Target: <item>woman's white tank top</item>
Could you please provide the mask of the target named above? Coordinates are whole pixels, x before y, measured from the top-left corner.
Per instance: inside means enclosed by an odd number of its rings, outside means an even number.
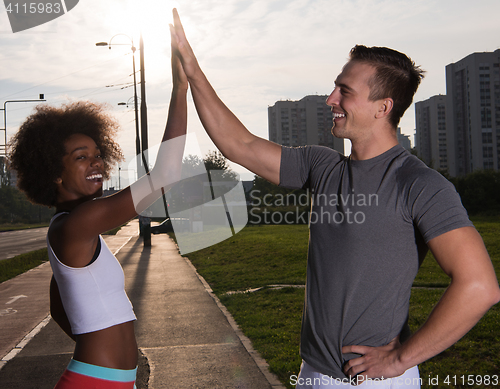
[[[124,274],[121,265],[108,248],[103,238],[99,236],[101,249],[97,259],[85,267],[79,268],[70,267],[60,262],[52,249],[47,235],[48,255],[53,272],[65,311],[71,325],[72,333],[76,335],[96,331],[129,321],[136,320],[132,305],[125,292]],[[59,213],[52,218],[51,222],[62,214]]]

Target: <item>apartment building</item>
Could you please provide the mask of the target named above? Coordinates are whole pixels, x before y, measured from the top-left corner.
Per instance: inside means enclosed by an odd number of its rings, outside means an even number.
[[[417,155],[429,166],[437,170],[448,170],[448,149],[446,119],[446,111],[447,97],[444,95],[436,95],[424,101],[415,103],[416,139],[416,143]]]
[[[331,133],[333,119],[331,109],[325,102],[328,96],[324,95],[309,95],[297,101],[285,100],[287,101],[278,101],[272,106],[268,107],[268,124],[269,139],[274,142],[287,146],[320,145],[327,146],[344,154],[344,139],[335,138]]]
[[[459,61],[446,66],[447,112],[448,172],[453,176],[461,176],[480,169],[491,169],[498,170],[500,165],[500,49],[493,52],[473,53]]]

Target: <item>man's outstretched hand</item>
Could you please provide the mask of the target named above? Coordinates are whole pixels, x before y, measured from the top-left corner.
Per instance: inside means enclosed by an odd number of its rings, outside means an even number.
[[[173,16],[174,24],[170,26],[171,35],[172,39],[172,50],[175,50],[178,54],[179,59],[182,64],[183,69],[185,73],[188,78],[193,78],[200,69],[197,61],[193,51],[186,37],[180,18],[176,9],[174,7],[173,12]]]

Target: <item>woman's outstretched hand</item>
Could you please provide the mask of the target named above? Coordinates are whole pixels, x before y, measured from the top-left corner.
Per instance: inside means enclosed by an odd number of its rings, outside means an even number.
[[[177,37],[175,33],[172,25],[170,25],[171,39],[171,63],[173,83],[174,89],[186,90],[187,92],[188,86],[188,80],[183,68],[180,57],[180,53],[178,49]]]

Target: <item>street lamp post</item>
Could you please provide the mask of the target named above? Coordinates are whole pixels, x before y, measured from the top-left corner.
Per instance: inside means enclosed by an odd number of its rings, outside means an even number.
[[[136,140],[136,155],[140,155],[141,151],[141,144],[139,126],[139,122],[137,98],[137,86],[136,77],[135,58],[135,54],[136,48],[134,45],[132,38],[125,34],[116,34],[110,39],[109,43],[105,42],[100,42],[96,43],[96,46],[107,46],[110,50],[112,45],[129,45],[127,44],[112,44],[112,39],[119,35],[122,35],[128,38],[131,42],[131,46],[133,62],[133,72],[134,94],[134,102],[135,118]]]
[[[145,160],[145,164],[146,172],[149,173],[148,160],[146,153],[148,148],[147,115],[145,84],[146,83],[145,78],[144,53],[144,46],[143,39],[141,33],[140,40],[140,62],[141,84],[141,128],[142,146],[142,150]]]
[[[142,34],[140,36],[140,63],[141,85],[141,126],[142,148],[142,157],[146,173],[149,174],[148,158],[147,153],[148,145],[147,122],[147,108],[146,104],[145,81],[144,51],[144,46]],[[151,221],[149,217],[144,219],[143,234],[143,241],[145,247],[151,247]]]
[[[148,146],[147,125],[147,113],[145,89],[144,58],[144,46],[142,37],[142,33],[140,37],[140,63],[141,85],[141,133],[139,136],[138,104],[136,82],[135,59],[135,53],[136,49],[133,43],[133,39],[125,34],[117,34],[112,37],[109,43],[103,42],[96,43],[96,46],[107,46],[111,49],[111,42],[113,38],[119,35],[123,35],[130,39],[133,56],[134,95],[135,118],[136,126],[136,150],[137,156],[141,155],[144,168],[146,173],[149,173],[148,159],[146,154]],[[148,217],[142,232],[145,247],[151,246],[151,241],[150,222]],[[141,139],[142,141],[142,151],[141,148]]]
[[[3,149],[5,158],[7,155],[7,107],[7,103],[22,102],[41,102],[46,101],[44,98],[44,94],[40,94],[38,100],[9,100],[4,102],[4,108],[2,109],[0,107],[0,110],[4,111],[4,128],[0,130],[0,131],[4,131],[4,142]]]

